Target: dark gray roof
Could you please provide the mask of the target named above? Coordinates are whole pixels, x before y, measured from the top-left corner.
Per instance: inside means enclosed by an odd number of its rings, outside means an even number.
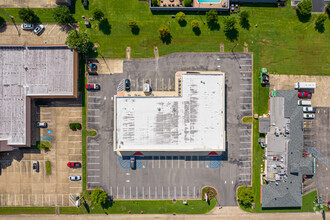
[[[269,131],[270,123],[270,118],[259,118],[259,133],[261,133],[265,134]]]
[[[298,97],[298,92],[295,90],[281,90],[276,92],[276,97],[284,97],[284,118],[290,118],[290,139],[288,145],[288,169],[287,180],[284,182],[278,182],[278,186],[275,182],[271,182],[267,185],[263,185],[262,190],[262,207],[265,208],[297,207],[302,207],[302,174],[313,175],[313,165],[312,158],[303,158],[303,114],[302,107],[297,105]]]

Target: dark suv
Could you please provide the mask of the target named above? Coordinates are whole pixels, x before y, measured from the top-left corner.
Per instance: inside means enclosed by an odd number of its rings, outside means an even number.
[[[134,170],[136,169],[136,162],[135,157],[131,157],[130,160],[130,168]]]

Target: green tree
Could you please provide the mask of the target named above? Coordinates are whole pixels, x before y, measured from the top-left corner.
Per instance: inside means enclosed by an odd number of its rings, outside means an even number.
[[[218,23],[218,12],[214,9],[209,10],[211,11],[206,12],[206,17],[207,23],[212,24]]]
[[[165,25],[161,25],[158,30],[158,32],[160,36],[160,38],[164,39],[165,38],[169,36],[170,35],[170,31],[169,28]]]
[[[2,25],[3,24],[5,23],[4,17],[3,19],[0,15],[0,28]]]
[[[198,28],[199,28],[199,24],[198,20],[193,20],[191,23],[191,25],[193,29]]]
[[[96,187],[92,192],[90,196],[92,203],[96,205],[105,204],[107,197],[107,192],[104,191],[100,188]]]
[[[243,207],[246,208],[250,208],[254,200],[254,196],[253,193],[252,188],[247,188],[245,184],[238,189],[238,196],[237,194],[239,204]]]
[[[236,21],[235,17],[232,17],[232,16],[224,20],[224,32],[228,32],[232,31],[236,29]]]
[[[185,21],[185,14],[182,12],[178,12],[175,16],[178,22],[180,23]]]
[[[330,16],[330,0],[327,4],[327,12]]]
[[[96,8],[93,13],[94,18],[97,20],[102,20],[100,19],[104,17],[104,13],[98,8]]]
[[[240,23],[242,24],[243,23],[249,22],[249,15],[248,11],[241,11],[239,14]]]
[[[312,1],[310,0],[302,0],[302,1],[298,3],[297,8],[297,13],[299,17],[306,17],[310,15],[313,8],[312,3]]]
[[[192,4],[192,0],[184,0],[184,6],[186,7],[190,7]]]
[[[67,44],[69,48],[73,48],[77,50],[79,53],[83,54],[87,54],[92,48],[92,44],[89,37],[86,33],[81,33],[81,35],[78,31],[74,30],[72,30],[68,32],[68,35],[65,43]]]
[[[325,20],[326,22],[327,16],[326,14],[320,14],[317,18],[315,22],[316,26],[320,25],[324,25]]]
[[[66,6],[58,6],[54,9],[53,13],[53,17],[56,22],[61,25],[65,25],[69,23],[73,23],[74,21],[74,20],[71,13],[70,12],[69,8]]]
[[[21,8],[18,12],[19,18],[23,20],[23,22],[28,23],[36,23],[36,22],[38,18],[32,9],[26,8]]]
[[[153,6],[158,6],[159,5],[158,0],[152,0],[151,2]]]

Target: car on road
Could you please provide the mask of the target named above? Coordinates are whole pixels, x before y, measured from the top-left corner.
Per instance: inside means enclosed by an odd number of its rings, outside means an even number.
[[[81,168],[81,163],[77,162],[68,162],[67,165],[69,168]]]
[[[305,92],[299,92],[298,95],[299,98],[307,98],[311,96],[311,93]]]
[[[86,84],[85,88],[88,90],[99,90],[100,89],[100,85],[98,84]]]
[[[136,170],[136,162],[135,157],[131,157],[130,160],[130,168],[134,170],[135,168]]]
[[[34,24],[22,24],[21,27],[23,30],[33,30],[34,28]]]
[[[128,91],[129,92],[131,88],[130,89],[131,86],[130,81],[131,80],[127,79],[125,81],[125,91]]]
[[[33,161],[33,170],[37,172],[39,172],[39,161]]]
[[[81,180],[81,176],[79,175],[72,175],[74,176],[69,176],[69,180],[72,181],[80,181]]]
[[[47,128],[48,126],[49,125],[45,122],[37,122],[36,125],[38,128]]]
[[[306,119],[314,119],[315,118],[315,114],[303,114],[303,118]]]
[[[314,113],[315,111],[316,110],[312,107],[303,107],[303,112],[309,112]]]
[[[37,34],[35,35],[40,35],[40,33],[46,28],[44,26],[40,24],[40,25],[37,26],[33,31],[33,33]]]
[[[330,211],[330,201],[328,201],[328,211]]]

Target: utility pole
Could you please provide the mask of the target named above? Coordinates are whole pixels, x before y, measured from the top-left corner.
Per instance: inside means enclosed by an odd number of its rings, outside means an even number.
[[[0,10],[1,12],[13,20],[14,18],[15,17],[8,14],[2,10]]]

